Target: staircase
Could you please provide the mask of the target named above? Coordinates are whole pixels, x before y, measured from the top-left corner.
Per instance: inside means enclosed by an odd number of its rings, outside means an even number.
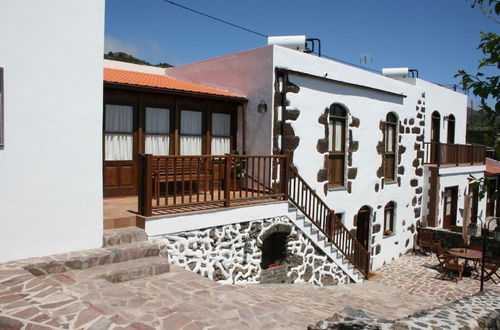
[[[292,221],[327,255],[338,264],[340,268],[349,275],[354,282],[358,283],[363,281],[363,279],[368,277],[370,257],[370,253],[344,225],[335,214],[298,173],[292,166],[288,166],[287,176],[287,186],[286,190],[288,199],[291,204],[289,211],[296,214],[292,217]]]
[[[36,259],[37,262],[28,264],[23,267],[34,275],[39,276],[74,271],[90,272],[91,277],[104,279],[114,283],[122,282],[140,278],[162,274],[171,271],[167,256],[164,251],[163,247],[156,243],[147,241],[145,230],[135,227],[105,230],[103,236],[103,248],[86,250]]]

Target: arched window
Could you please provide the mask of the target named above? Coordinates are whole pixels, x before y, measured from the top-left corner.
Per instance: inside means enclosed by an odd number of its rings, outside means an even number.
[[[440,119],[441,117],[438,111],[434,111],[431,116],[431,121],[432,119],[431,126],[431,142],[432,142],[436,143],[440,141]]]
[[[454,115],[449,115],[448,118],[447,138],[447,143],[452,144],[456,143],[455,142],[455,119]]]
[[[346,132],[347,110],[343,107],[337,104],[330,105],[329,114],[329,180],[329,184],[333,186],[344,186],[345,153],[345,140]]]
[[[384,209],[384,228],[383,232],[384,236],[388,236],[393,234],[395,229],[394,223],[395,221],[395,211],[394,202],[390,201],[392,202],[387,203]]]
[[[396,115],[392,113],[388,113],[386,117],[384,136],[385,145],[384,158],[384,168],[385,166],[384,174],[386,181],[393,181],[395,178],[396,151],[396,145],[397,119]]]

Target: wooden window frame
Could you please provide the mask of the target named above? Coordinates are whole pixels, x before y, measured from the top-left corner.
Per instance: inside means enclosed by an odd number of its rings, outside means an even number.
[[[230,137],[230,154],[236,149],[236,132],[235,125],[236,117],[235,112],[222,109],[211,109],[208,114],[210,123],[209,131],[210,137],[210,141],[207,143],[210,147],[209,153],[212,155],[211,144],[212,146],[212,137]],[[213,135],[213,114],[224,114],[230,116],[230,131],[228,136]]]
[[[136,106],[134,104],[125,102],[104,102],[103,128],[103,137],[102,135],[103,143],[103,160],[106,162],[128,162],[135,161],[137,158],[137,124]],[[106,149],[105,151],[106,145],[105,140],[106,134],[110,134],[131,135],[132,137],[132,159],[126,160],[107,160],[106,157]],[[132,108],[132,132],[126,132],[106,131],[106,118],[107,114],[106,107],[108,105],[126,106]]]
[[[348,116],[348,112],[346,108],[338,104],[331,105],[329,110],[328,125],[332,125],[331,136],[328,136],[329,142],[329,160],[330,164],[329,166],[328,181],[329,188],[345,187],[345,176],[346,132],[346,128]],[[341,122],[341,139],[340,143],[341,149],[340,151],[335,151],[335,143],[337,138],[335,126],[337,122]],[[345,113],[342,115],[335,114],[337,106]],[[334,167],[336,163],[342,163],[340,171]],[[339,173],[339,177],[335,177],[336,173]]]
[[[397,116],[391,112],[387,114],[385,123],[384,132],[384,178],[386,182],[392,182],[396,181],[396,173],[397,151],[397,137],[398,121]],[[388,138],[388,128],[392,126],[392,151],[389,151]],[[392,161],[392,167],[390,163],[389,159],[393,160]],[[391,168],[388,167],[391,166]]]
[[[383,226],[384,224],[383,231],[383,236],[387,237],[392,235],[395,234],[395,203],[391,201],[392,202],[388,202],[384,208],[384,220]],[[388,211],[390,213],[389,228],[387,228],[387,224],[386,220]]]
[[[4,70],[1,66],[0,69],[0,149],[3,149],[5,144],[4,133],[4,90],[5,92],[4,85]]]
[[[173,154],[175,148],[173,145],[175,137],[174,131],[175,129],[175,107],[170,106],[152,105],[147,104],[140,110],[143,111],[144,122],[142,126],[143,131],[143,135],[141,143],[142,145],[142,149],[145,153],[145,145],[147,136],[169,136],[169,155]],[[148,133],[146,128],[147,116],[147,108],[157,109],[164,110],[169,110],[169,134],[159,133]]]

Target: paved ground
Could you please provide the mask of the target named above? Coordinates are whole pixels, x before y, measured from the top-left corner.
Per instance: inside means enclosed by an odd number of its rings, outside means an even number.
[[[19,267],[19,263],[0,265],[0,326],[9,324],[27,329],[70,328],[108,329],[242,329],[246,328],[259,329],[285,328],[290,329],[305,329],[307,325],[326,318],[348,306],[364,310],[370,317],[392,319],[401,318],[420,310],[437,306],[478,291],[479,284],[478,280],[466,279],[458,283],[435,279],[437,273],[423,265],[435,263],[431,258],[407,255],[384,267],[379,278],[362,284],[320,288],[308,285],[248,285],[244,286],[222,285],[175,266],[170,273],[118,284],[113,284],[102,279],[94,279],[99,267],[84,271],[75,271],[59,274],[36,277]],[[499,290],[499,287],[488,284],[487,289]]]

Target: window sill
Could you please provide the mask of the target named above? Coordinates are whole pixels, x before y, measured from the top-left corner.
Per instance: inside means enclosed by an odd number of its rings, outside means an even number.
[[[338,191],[347,190],[347,187],[345,186],[340,186],[328,185],[328,191]]]
[[[393,180],[389,181],[384,181],[384,185],[388,185],[397,184],[397,180]]]
[[[383,239],[389,238],[397,235],[395,234],[397,233],[392,233],[388,235],[383,235]]]

